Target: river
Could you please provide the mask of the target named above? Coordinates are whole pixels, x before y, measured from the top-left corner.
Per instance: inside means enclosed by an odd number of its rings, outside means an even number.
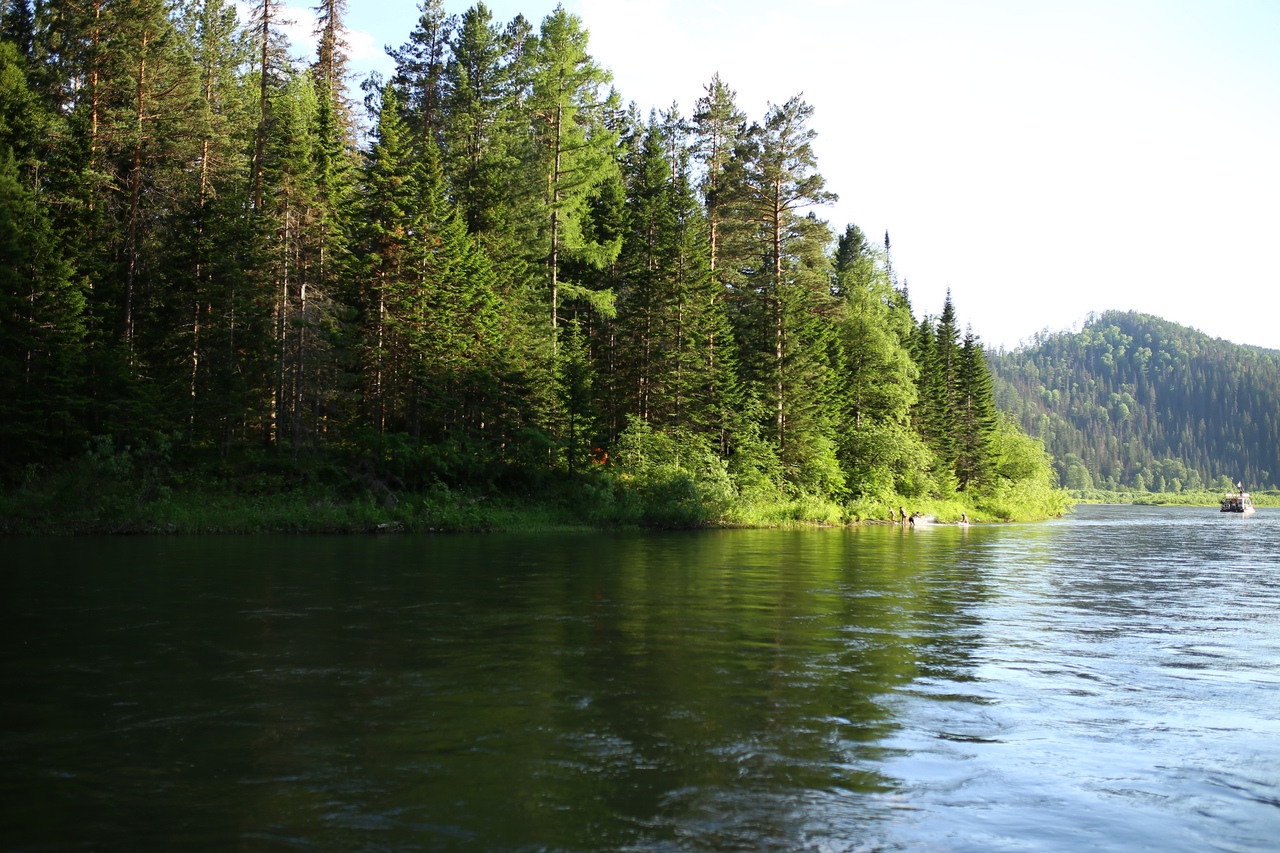
[[[1280,509],[1242,518],[1196,508],[1082,507],[1070,517],[1042,524],[790,531],[458,536],[6,539],[0,581],[0,843],[5,850],[866,851],[1276,851],[1280,832]]]

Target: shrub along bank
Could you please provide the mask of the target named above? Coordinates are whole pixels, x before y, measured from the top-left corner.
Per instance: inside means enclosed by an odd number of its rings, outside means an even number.
[[[393,449],[380,455],[327,453],[290,458],[271,450],[243,451],[230,458],[176,453],[161,435],[120,447],[107,438],[94,439],[73,462],[49,465],[31,464],[12,474],[0,495],[0,532],[7,534],[140,534],[427,532],[466,532],[570,529],[814,526],[886,521],[899,506],[945,521],[957,521],[964,512],[974,521],[1029,520],[1060,515],[1070,507],[1066,493],[1049,487],[1045,479],[1001,480],[985,490],[937,492],[904,496],[890,490],[876,495],[815,495],[787,489],[764,458],[725,461],[708,450],[641,427],[626,433],[608,462],[570,473],[513,466],[461,473],[458,461],[435,452],[428,458]]]

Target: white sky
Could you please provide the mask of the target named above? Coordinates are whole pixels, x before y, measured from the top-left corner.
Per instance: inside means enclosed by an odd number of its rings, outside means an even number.
[[[1280,349],[1280,2],[1276,0],[771,0],[565,0],[565,7],[585,20],[596,61],[612,69],[619,93],[646,111],[677,103],[685,115],[717,70],[752,121],[798,92],[814,107],[819,169],[841,201],[818,212],[839,232],[852,221],[878,241],[889,230],[897,272],[908,281],[916,314],[938,313],[949,287],[959,314],[989,345],[1013,347],[1039,330],[1076,327],[1090,311],[1138,309],[1233,341]],[[419,0],[351,0],[348,15],[354,69],[391,69],[382,47],[404,44],[419,17]],[[554,0],[492,0],[487,4],[501,23],[521,12],[537,27]],[[463,13],[471,2],[445,0],[449,12]],[[310,13],[297,9],[300,31]]]

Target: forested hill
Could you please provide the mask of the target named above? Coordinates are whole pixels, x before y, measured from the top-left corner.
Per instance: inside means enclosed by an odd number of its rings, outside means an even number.
[[[1231,343],[1146,314],[1110,312],[1091,318],[1080,331],[1036,336],[1031,345],[991,357],[999,408],[1015,415],[1029,432],[1045,441],[1065,486],[1076,489],[1130,487],[1160,491],[1226,484],[1239,478],[1250,488],[1274,487],[1280,480],[1280,352]]]

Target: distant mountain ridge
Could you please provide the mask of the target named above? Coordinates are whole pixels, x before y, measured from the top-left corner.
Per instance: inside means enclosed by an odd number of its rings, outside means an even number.
[[[1091,316],[1079,331],[1036,335],[1029,345],[989,356],[998,407],[1018,420],[1028,433],[1043,439],[1066,488],[1133,488],[1167,491],[1213,486],[1239,480],[1251,489],[1274,488],[1280,477],[1280,351],[1232,343],[1150,315],[1132,312],[1110,312]]]

